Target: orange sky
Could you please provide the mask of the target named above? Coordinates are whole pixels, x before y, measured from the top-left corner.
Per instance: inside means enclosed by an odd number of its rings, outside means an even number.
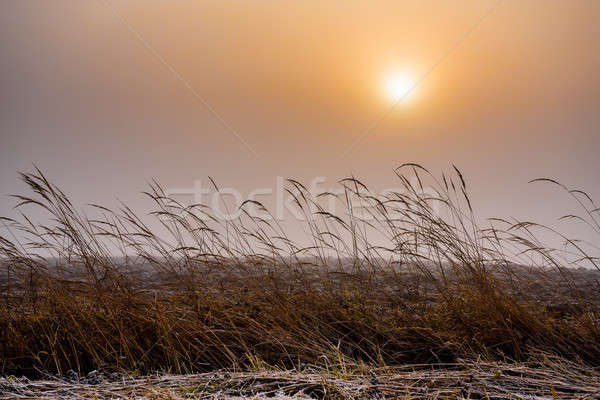
[[[395,167],[404,162],[419,162],[436,171],[456,163],[470,180],[475,204],[482,215],[554,218],[566,207],[560,198],[548,203],[548,192],[525,184],[531,177],[551,176],[600,196],[598,147],[600,114],[600,3],[594,0],[554,1],[503,1],[496,5],[496,1],[200,1],[173,0],[51,1],[18,0],[0,4],[0,150],[2,195],[19,191],[16,170],[28,170],[35,162],[80,202],[114,202],[115,195],[135,203],[146,179],[155,178],[168,187],[186,187],[209,174],[222,184],[243,190],[272,185],[278,175],[306,180],[323,175],[333,181],[352,173],[379,188],[389,187]],[[380,85],[387,72],[397,70],[409,70],[417,77],[428,74],[407,104],[401,104],[357,147],[344,156],[349,146],[390,107]],[[206,103],[255,151],[254,155],[207,110]],[[1,203],[5,211],[12,202],[5,197]]]

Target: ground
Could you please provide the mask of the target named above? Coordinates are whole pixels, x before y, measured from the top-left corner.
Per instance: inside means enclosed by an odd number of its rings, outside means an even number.
[[[380,369],[362,373],[355,373],[340,371],[293,371],[217,372],[188,375],[158,375],[139,377],[122,377],[115,381],[103,380],[95,384],[68,381],[58,379],[30,380],[11,377],[0,378],[0,399],[28,398],[99,399],[213,399],[231,400],[244,398],[249,399],[398,399],[600,399],[600,375],[598,371],[582,369],[571,364],[560,363],[547,359],[538,363],[518,364],[467,362],[441,366],[418,365]]]

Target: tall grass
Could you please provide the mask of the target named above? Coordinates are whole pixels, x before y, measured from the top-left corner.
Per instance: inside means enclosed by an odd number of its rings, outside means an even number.
[[[167,196],[159,184],[151,183],[145,195],[154,202],[153,210],[142,218],[126,205],[114,210],[95,204],[88,209],[93,218],[76,209],[68,197],[39,171],[21,174],[31,193],[17,196],[21,219],[1,218],[9,230],[0,240],[2,271],[2,300],[0,304],[0,333],[2,360],[0,373],[35,375],[41,371],[63,374],[70,369],[83,373],[98,368],[144,373],[160,369],[180,373],[224,368],[241,369],[320,367],[343,373],[350,368],[415,363],[447,363],[462,358],[483,358],[491,360],[525,360],[545,353],[596,366],[600,357],[600,329],[596,290],[589,278],[598,279],[599,261],[592,254],[596,245],[562,237],[558,231],[530,222],[493,219],[481,227],[474,213],[464,178],[457,168],[437,178],[418,164],[405,164],[395,171],[400,190],[375,196],[364,183],[352,177],[340,181],[344,192],[313,195],[299,182],[289,179],[287,191],[303,217],[307,243],[295,241],[259,201],[247,201],[241,205],[241,216],[233,220],[220,219],[213,209],[201,204],[186,206]],[[583,213],[562,218],[580,222],[600,234],[598,209],[584,191],[571,190],[551,180],[543,180],[566,190],[580,207]],[[539,239],[541,231],[558,236],[566,243],[561,250],[551,248]],[[31,206],[40,209],[49,217],[44,224],[27,218]],[[334,214],[322,203],[333,200],[343,208]]]

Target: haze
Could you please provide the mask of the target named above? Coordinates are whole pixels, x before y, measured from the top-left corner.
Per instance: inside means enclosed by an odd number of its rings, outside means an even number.
[[[592,0],[548,1],[455,1],[201,1],[41,1],[19,0],[0,3],[0,186],[3,195],[22,191],[16,170],[31,170],[33,162],[80,203],[113,204],[116,196],[135,206],[143,206],[138,193],[152,177],[167,187],[190,187],[194,180],[212,176],[218,183],[245,191],[258,187],[273,187],[277,175],[307,181],[322,175],[332,183],[353,173],[377,189],[393,186],[393,169],[404,162],[419,162],[436,173],[456,163],[466,176],[480,217],[513,216],[553,221],[568,210],[569,203],[552,189],[526,184],[530,178],[550,176],[600,198],[599,170],[600,76],[600,3]],[[407,102],[402,102],[382,119],[391,104],[381,85],[388,74],[407,70],[417,79],[424,77]],[[9,211],[14,201],[3,196],[2,208]],[[376,127],[365,137],[364,132],[378,120]]]

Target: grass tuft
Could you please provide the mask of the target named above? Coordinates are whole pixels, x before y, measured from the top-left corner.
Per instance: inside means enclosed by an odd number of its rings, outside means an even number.
[[[539,361],[540,354],[594,366],[600,358],[600,316],[597,297],[598,261],[588,250],[594,245],[566,238],[557,231],[528,221],[493,220],[481,228],[473,211],[464,177],[456,167],[440,181],[420,165],[407,164],[394,171],[402,190],[377,197],[357,178],[342,179],[343,193],[312,196],[302,184],[290,179],[287,191],[305,217],[303,229],[309,233],[307,243],[294,242],[278,222],[265,218],[268,209],[256,201],[242,203],[243,214],[232,222],[219,219],[213,209],[202,205],[185,206],[168,197],[159,185],[153,182],[146,193],[155,208],[143,218],[125,204],[116,210],[92,204],[93,218],[77,210],[67,196],[38,170],[20,175],[31,193],[16,196],[22,219],[2,219],[9,229],[0,239],[1,286],[0,316],[1,374],[36,376],[46,373],[65,375],[70,369],[82,375],[94,370],[127,372],[130,376],[158,371],[185,374],[227,369],[237,371],[321,370],[342,378],[405,364],[449,364],[476,359],[502,363]],[[559,184],[581,206],[581,215],[562,218],[582,222],[599,234],[597,207],[588,196]],[[542,243],[540,237],[552,233],[566,242],[560,251]],[[48,215],[45,223],[32,222],[27,213],[33,206]],[[336,214],[323,207],[329,196],[345,208]]]

